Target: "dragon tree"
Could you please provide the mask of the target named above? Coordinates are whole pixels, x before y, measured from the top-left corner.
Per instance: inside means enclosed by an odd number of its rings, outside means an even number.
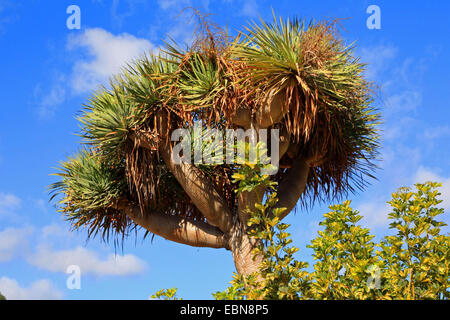
[[[239,164],[222,163],[210,165],[174,161],[172,132],[180,128],[191,129],[197,122],[208,128],[227,129],[279,129],[279,164],[277,172],[269,177],[277,183],[278,207],[285,208],[281,219],[299,208],[305,208],[319,201],[327,201],[364,188],[373,176],[379,144],[377,125],[381,116],[373,105],[373,84],[364,78],[365,65],[354,55],[355,47],[342,39],[335,21],[304,22],[298,19],[251,23],[234,37],[213,23],[201,19],[193,41],[189,46],[181,47],[173,42],[167,43],[159,53],[149,53],[124,66],[122,72],[111,79],[110,85],[94,92],[79,116],[83,141],[78,153],[62,163],[58,170],[59,181],[51,185],[52,198],[56,197],[59,208],[74,229],[87,227],[89,236],[101,235],[104,239],[124,239],[133,230],[160,236],[168,240],[192,246],[231,250],[237,272],[244,276],[258,270],[260,259],[251,252],[257,244],[247,233],[249,213],[266,191],[263,187],[249,192],[236,193],[237,186],[231,176],[240,168]]]

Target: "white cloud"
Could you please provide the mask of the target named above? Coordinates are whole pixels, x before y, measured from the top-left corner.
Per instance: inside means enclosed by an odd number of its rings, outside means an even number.
[[[8,219],[9,221],[16,220],[20,217],[16,214],[16,210],[21,207],[21,199],[14,195],[15,194],[7,193],[1,193],[0,191],[0,220]]]
[[[44,96],[42,100],[42,104],[44,107],[53,106],[62,103],[65,99],[66,92],[65,88],[59,85],[58,86],[54,86],[50,92],[45,96]],[[44,109],[43,112],[48,112],[48,110]]]
[[[257,17],[258,15],[258,8],[257,1],[255,0],[245,0],[243,1],[242,12],[240,12],[244,15],[252,17]]]
[[[388,64],[397,54],[397,48],[390,45],[378,45],[380,46],[366,47],[361,49],[361,53],[362,61],[367,64],[366,75],[369,79],[373,80],[377,80],[381,73],[390,68]]]
[[[10,210],[13,210],[19,207],[20,207],[21,201],[18,197],[10,193],[0,193],[0,214],[6,212]]]
[[[387,202],[390,198],[380,199],[364,202],[357,206],[357,209],[363,217],[364,224],[371,228],[382,227],[387,227],[389,223],[388,217],[388,213],[391,212],[391,207]],[[404,181],[404,185],[411,185],[415,183],[423,183],[428,181],[441,182],[443,186],[438,190],[442,195],[438,197],[444,201],[439,205],[447,210],[450,209],[450,177],[447,178],[440,176],[431,170],[422,166],[416,171],[417,172]]]
[[[28,287],[21,287],[17,281],[3,276],[0,280],[0,292],[9,300],[57,300],[62,299],[62,293],[57,289],[53,285],[49,280],[39,280],[34,282]]]
[[[432,170],[426,167],[420,166],[415,173],[413,168],[409,167],[406,169],[410,172],[414,172],[408,176],[399,173],[397,168],[395,183],[392,185],[396,186],[390,191],[394,191],[401,186],[413,186],[414,183],[423,183],[429,181],[438,182],[442,183],[442,187],[438,189],[441,194],[438,198],[444,201],[437,206],[443,208],[446,210],[450,210],[450,177],[444,177],[436,173]],[[359,200],[356,208],[363,217],[363,225],[370,227],[368,228],[388,227],[389,222],[388,215],[392,210],[391,206],[386,202],[391,199],[390,194],[386,194],[386,196],[375,196],[371,195],[369,201]],[[407,159],[412,159],[412,156],[405,156],[405,160],[399,161],[402,163],[406,163]],[[391,188],[386,188],[386,182],[384,188],[385,192]],[[411,162],[417,162],[417,160],[411,160]]]
[[[423,137],[426,139],[432,140],[437,139],[444,137],[448,137],[450,134],[450,126],[446,125],[444,126],[439,126],[426,129],[423,133]]]
[[[71,89],[76,93],[83,93],[91,90],[102,84],[107,84],[108,79],[115,74],[119,73],[122,67],[127,63],[147,52],[152,51],[154,47],[147,39],[141,39],[126,33],[115,35],[101,28],[96,28],[92,29],[86,29],[83,34],[69,38],[68,45],[68,50],[82,49],[90,58],[77,60],[74,65],[70,81]]]
[[[442,187],[439,188],[439,192],[441,193],[440,199],[444,200],[440,205],[446,210],[450,209],[450,177],[446,178],[439,175],[434,172],[428,168],[421,166],[416,173],[414,177],[414,182],[423,183],[429,181],[438,182],[442,182]]]
[[[322,229],[322,227],[318,224],[322,221],[317,220],[313,220],[308,223],[309,224],[303,225],[299,228],[297,233],[299,237],[303,240],[304,239],[308,241],[318,236],[318,231]]]
[[[195,24],[197,17],[195,17],[194,11],[189,8],[193,7],[191,0],[158,0],[158,3],[161,9],[165,11],[166,18],[170,18],[171,22],[165,33],[181,45],[185,44],[190,45],[193,41],[195,29]],[[203,1],[203,6],[205,7],[209,6],[207,2]]]
[[[67,229],[64,228],[57,224],[52,224],[43,227],[40,234],[43,239],[54,238],[66,238],[72,236],[72,233],[68,232]]]
[[[47,206],[48,204],[48,200],[40,199],[35,199],[34,202],[37,208],[43,212],[46,213],[48,210]]]
[[[420,92],[415,90],[406,90],[402,92],[391,96],[390,96],[388,100],[388,111],[393,112],[401,112],[416,111],[417,107],[421,105],[422,101],[422,96]]]
[[[0,3],[0,36],[4,33],[6,29],[4,26],[17,18],[13,15],[7,15],[5,14],[5,10],[6,8],[11,6],[10,1],[2,0]]]
[[[385,201],[378,200],[378,201],[365,202],[356,207],[361,216],[363,216],[362,222],[363,225],[369,227],[369,228],[386,227],[388,226],[388,214],[391,210],[390,205]]]
[[[164,10],[171,9],[175,9],[179,10],[192,4],[190,0],[158,0],[158,5]]]
[[[14,258],[14,257],[23,253],[24,249],[28,242],[27,237],[32,232],[31,228],[17,229],[19,228],[8,228],[3,231],[0,231],[0,262],[5,262],[10,260]]]
[[[41,89],[41,85],[36,85],[34,95],[39,101],[39,116],[42,118],[46,118],[53,115],[57,106],[63,103],[67,97],[68,92],[67,87],[67,81],[66,76],[62,74],[58,74],[53,81],[53,85],[49,92],[45,92]]]
[[[239,1],[231,0],[221,0],[225,3],[230,4],[232,5],[234,10],[232,11],[236,11],[238,14],[255,18],[259,16],[257,0],[237,0]],[[240,7],[240,11],[235,10]]]
[[[115,35],[101,28],[86,29],[82,34],[69,36],[67,43],[67,50],[72,51],[76,51],[81,54],[83,58],[79,58],[73,62],[72,72],[70,74],[56,73],[51,82],[52,84],[50,88],[42,88],[40,84],[36,85],[34,94],[39,106],[39,117],[45,118],[53,115],[57,106],[61,104],[72,96],[86,93],[95,89],[102,85],[108,85],[110,78],[119,73],[126,64],[132,61],[145,53],[158,50],[148,40],[139,38],[127,33]]]
[[[126,1],[114,0],[112,1],[111,10],[111,15],[114,23],[121,27],[125,19],[127,19],[131,17],[135,12],[137,8],[136,8],[138,4],[142,4],[146,2],[146,0],[128,0]],[[123,3],[123,5],[122,6],[119,4]]]
[[[386,141],[391,140],[394,142],[398,142],[402,138],[406,138],[408,137],[407,133],[409,129],[416,128],[421,124],[420,121],[413,117],[407,116],[400,116],[403,114],[399,113],[394,118],[391,113],[394,113],[394,105],[388,105],[388,109],[390,106],[391,116],[389,119],[389,112],[383,113],[388,116],[385,123],[381,124],[382,130],[382,138]],[[396,104],[396,106],[401,107],[401,106]]]
[[[111,254],[105,259],[101,260],[96,253],[87,249],[80,247],[70,250],[53,251],[48,248],[41,247],[37,252],[28,258],[28,262],[33,265],[42,269],[54,272],[66,272],[67,267],[71,265],[76,265],[80,267],[83,274],[87,274],[121,276],[138,274],[144,271],[147,267],[146,263],[134,255],[128,254],[123,256]]]

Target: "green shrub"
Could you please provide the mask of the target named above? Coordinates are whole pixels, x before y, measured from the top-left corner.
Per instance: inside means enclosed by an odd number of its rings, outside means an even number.
[[[242,170],[232,177],[240,184],[237,192],[250,191],[264,184],[268,190],[264,201],[256,205],[249,221],[249,234],[261,242],[254,252],[264,258],[259,271],[245,278],[235,273],[229,287],[222,292],[213,293],[213,298],[221,300],[267,299],[449,299],[449,290],[450,236],[442,234],[442,227],[447,225],[437,220],[437,216],[443,214],[444,210],[437,207],[443,200],[438,200],[440,183],[430,182],[415,185],[415,190],[408,188],[401,188],[393,194],[390,203],[392,210],[388,217],[391,222],[389,228],[397,233],[395,235],[385,236],[380,242],[375,244],[369,229],[359,225],[362,216],[350,207],[350,201],[328,207],[332,210],[324,215],[324,220],[319,224],[324,227],[308,247],[312,249],[315,262],[313,272],[307,273],[308,263],[295,260],[294,255],[299,249],[291,245],[292,241],[287,230],[289,226],[278,219],[284,208],[274,208],[278,201],[273,182],[260,173],[261,165],[257,164],[250,167],[244,165]],[[165,296],[171,298],[175,297],[176,289],[171,289],[170,294]]]

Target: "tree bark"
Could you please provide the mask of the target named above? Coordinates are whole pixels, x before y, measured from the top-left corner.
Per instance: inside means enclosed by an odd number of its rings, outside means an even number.
[[[299,159],[294,160],[293,164],[288,176],[284,180],[280,182],[277,192],[279,200],[275,208],[287,208],[281,215],[280,219],[282,219],[290,213],[295,207],[306,188],[308,177],[310,170],[310,166],[308,161],[302,158],[297,158]]]
[[[143,215],[140,207],[126,202],[123,202],[116,205],[116,209],[118,209],[125,213],[135,223],[152,233],[160,236],[168,240],[187,245],[198,247],[223,248],[229,249],[229,244],[226,240],[227,238],[223,232],[216,227],[202,221],[198,221],[186,218],[153,212]]]
[[[172,153],[169,148],[166,147],[161,149],[161,155],[165,163],[180,184],[189,196],[193,202],[210,224],[217,227],[224,232],[226,232],[232,228],[232,216],[224,199],[215,189],[210,180],[206,177],[193,165],[185,163],[175,164],[172,158]]]
[[[260,108],[256,112],[253,118],[251,109],[237,109],[235,114],[232,118],[232,123],[245,129],[249,128],[253,125],[260,129],[264,129],[268,128],[273,125],[280,122],[287,112],[288,110],[285,101],[286,90],[282,90],[277,93],[272,95],[267,96],[262,103]]]
[[[260,267],[263,257],[260,255],[256,255],[252,252],[258,245],[258,241],[250,237],[247,233],[247,228],[237,224],[233,230],[232,235],[229,241],[229,246],[232,253],[233,258],[235,266],[237,273],[245,277],[255,272],[259,272]]]
[[[238,199],[238,215],[239,221],[232,230],[229,247],[232,252],[235,265],[237,271],[240,275],[247,276],[254,272],[258,272],[263,258],[262,255],[255,255],[252,251],[258,246],[259,242],[248,235],[247,230],[247,223],[249,216],[246,209],[254,210],[255,204],[261,202],[265,191],[266,190],[260,188],[252,192],[243,192]],[[306,188],[307,180],[309,172],[309,160],[299,158],[294,161],[290,174],[285,180],[281,182],[277,191],[279,199],[279,201],[275,208],[287,208],[279,219],[282,219],[292,211]],[[286,150],[280,151],[284,153]]]
[[[260,187],[251,192],[243,191],[238,198],[238,218],[230,234],[229,247],[232,253],[237,272],[245,277],[255,272],[258,272],[263,258],[261,255],[257,255],[252,251],[260,244],[259,240],[252,238],[248,235],[248,221],[250,217],[250,213],[255,210],[255,204],[261,202],[265,192],[265,189]]]

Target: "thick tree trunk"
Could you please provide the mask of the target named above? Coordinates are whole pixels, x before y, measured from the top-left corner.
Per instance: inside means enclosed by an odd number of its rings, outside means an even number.
[[[248,235],[248,229],[247,222],[250,217],[249,213],[255,210],[255,204],[260,202],[264,194],[264,188],[258,188],[251,192],[244,192],[240,194],[238,201],[238,216],[233,227],[230,231],[229,244],[228,246],[232,252],[233,258],[237,272],[241,275],[246,276],[259,271],[262,260],[262,256],[253,254],[253,250],[258,246],[258,241]]]
[[[257,241],[249,236],[244,228],[240,226],[236,226],[231,235],[229,242],[229,247],[231,251],[236,269],[237,273],[244,276],[247,276],[255,272],[259,272],[261,261],[262,263],[262,256],[258,255],[254,256],[253,249],[258,245]]]
[[[246,209],[254,210],[255,203],[259,203],[264,195],[264,189],[258,189],[250,193],[244,191],[240,196],[238,202],[238,221],[231,231],[229,239],[229,247],[232,253],[237,272],[242,275],[246,276],[254,272],[259,271],[262,260],[262,255],[256,256],[252,252],[254,248],[258,245],[258,242],[250,237],[247,232],[247,222],[249,217]],[[295,160],[289,176],[280,184],[278,191],[279,202],[275,207],[287,209],[280,217],[282,220],[288,213],[292,211],[305,189],[309,172],[309,166],[308,161],[300,158]]]

